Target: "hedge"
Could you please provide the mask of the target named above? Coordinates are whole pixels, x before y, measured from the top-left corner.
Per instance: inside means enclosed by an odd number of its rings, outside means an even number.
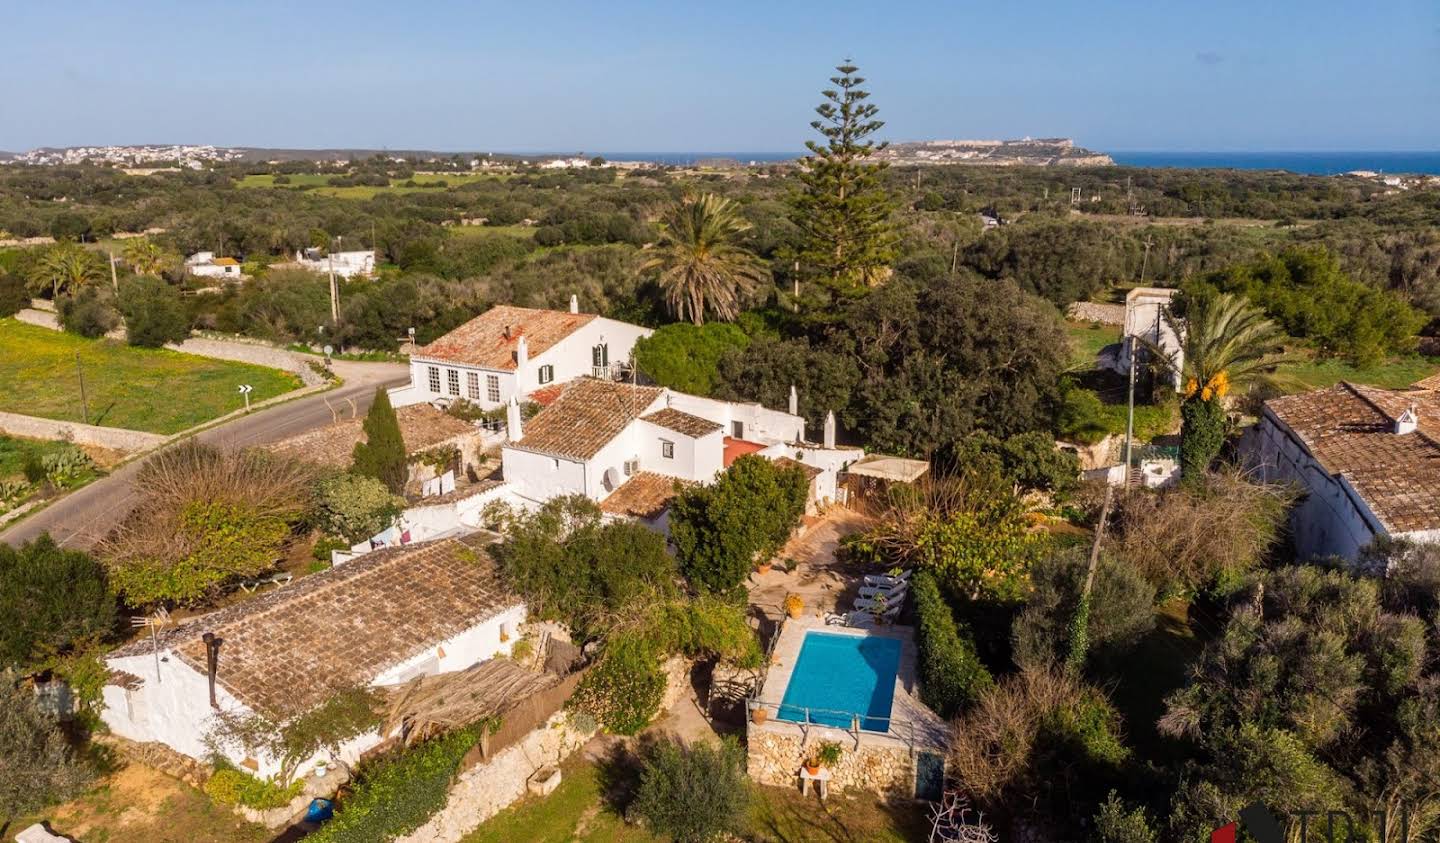
[[[913,579],[912,589],[916,616],[916,632],[919,651],[920,699],[943,717],[949,718],[975,700],[993,684],[993,678],[979,659],[969,632],[956,622],[952,610],[944,599],[932,574],[918,571]]]

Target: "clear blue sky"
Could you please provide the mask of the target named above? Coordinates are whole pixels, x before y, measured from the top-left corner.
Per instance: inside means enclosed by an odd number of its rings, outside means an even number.
[[[1067,136],[1099,149],[1440,149],[1440,4],[1432,0],[1296,0],[1089,2],[934,0],[922,3],[770,2],[348,2],[25,2],[0,3],[7,32],[0,73],[0,149],[115,143],[181,142],[280,147],[372,147],[515,151],[797,151],[831,67],[848,54],[862,67],[891,139]]]

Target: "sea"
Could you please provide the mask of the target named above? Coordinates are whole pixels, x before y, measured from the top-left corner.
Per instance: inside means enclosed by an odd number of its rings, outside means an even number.
[[[1191,151],[1126,150],[1108,152],[1117,164],[1137,167],[1200,168],[1222,168],[1289,171],[1300,174],[1329,175],[1364,170],[1393,174],[1423,174],[1440,175],[1440,151]],[[599,153],[608,160],[653,162],[670,165],[687,165],[708,159],[727,159],[745,163],[760,163],[793,160],[806,154],[802,151],[660,152],[625,152]]]

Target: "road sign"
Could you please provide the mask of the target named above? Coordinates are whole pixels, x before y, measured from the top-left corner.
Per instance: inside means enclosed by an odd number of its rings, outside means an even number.
[[[250,394],[253,390],[253,386],[248,384],[241,384],[239,387],[239,392],[244,397],[245,405],[245,410],[248,414],[250,410]]]

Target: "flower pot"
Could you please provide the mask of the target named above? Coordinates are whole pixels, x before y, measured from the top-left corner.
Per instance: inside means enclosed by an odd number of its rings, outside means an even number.
[[[802,617],[803,613],[803,606],[793,606],[793,605],[787,608],[787,613],[790,618],[795,619]]]
[[[315,765],[314,772],[314,777],[317,779],[322,779],[328,773],[328,766],[327,762],[320,762]]]
[[[753,723],[757,725],[761,725],[768,721],[768,711],[762,706],[756,706],[751,711],[751,718]]]
[[[773,562],[766,561],[757,566],[757,572],[760,574],[767,574],[773,569]]]
[[[805,770],[809,775],[813,776],[817,776],[820,768],[818,764],[812,765],[807,763],[805,766]]]

